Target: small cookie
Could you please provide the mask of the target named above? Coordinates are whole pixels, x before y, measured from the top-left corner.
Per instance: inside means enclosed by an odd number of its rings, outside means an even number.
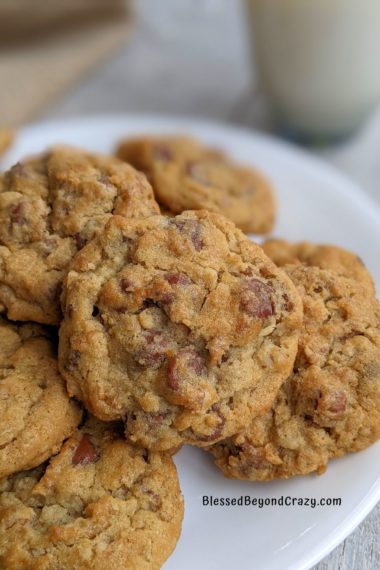
[[[257,171],[237,164],[219,151],[204,146],[192,138],[181,136],[162,136],[128,139],[122,142],[116,152],[119,157],[146,173],[153,186],[157,201],[174,214],[189,210],[203,209],[223,214],[230,219],[243,231],[264,234],[270,232],[273,227],[275,215],[275,202],[272,188],[263,175]]]
[[[126,419],[126,431],[132,441],[153,449],[172,449],[185,442],[203,446],[237,432],[252,416],[270,407],[280,386],[292,369],[302,317],[301,301],[290,279],[263,254],[262,250],[223,216],[205,211],[195,211],[171,218],[156,216],[141,220],[128,220],[115,216],[107,225],[104,231],[75,257],[65,283],[63,299],[64,318],[60,332],[60,368],[67,382],[69,392],[83,401],[89,410],[103,420]]]
[[[324,269],[333,271],[338,274],[347,277],[352,278],[360,282],[372,291],[375,291],[375,287],[372,277],[360,257],[349,251],[337,246],[331,245],[321,245],[305,242],[291,243],[285,240],[275,239],[271,239],[266,241],[262,246],[266,254],[280,267],[289,264],[303,263],[309,266],[314,266]]]
[[[288,266],[288,273],[300,291],[304,304],[304,323],[293,373],[283,386],[271,411],[255,419],[248,430],[209,449],[215,458],[216,463],[227,477],[240,479],[261,480],[281,479],[313,472],[324,473],[329,460],[366,448],[380,438],[380,310],[378,302],[362,284],[328,271],[304,266]]]
[[[0,482],[0,567],[9,570],[86,570],[124,569],[137,570],[158,570],[174,549],[180,533],[183,514],[183,503],[175,467],[170,455],[149,452],[130,445],[119,435],[117,425],[90,420],[66,442],[59,453],[46,465],[14,475]]]
[[[160,210],[154,200],[152,190],[144,175],[115,158],[86,153],[75,149],[60,147],[16,165],[0,177],[0,307],[11,320],[28,320],[49,324],[58,324],[61,318],[59,298],[62,281],[69,263],[76,252],[102,228],[113,213],[129,217],[142,217],[155,214]]]
[[[62,378],[58,372],[57,362],[53,343],[48,330],[38,325],[32,324],[15,325],[0,317],[0,479],[20,470],[33,468],[58,451],[62,443],[75,429],[81,418],[81,410],[67,395]]]

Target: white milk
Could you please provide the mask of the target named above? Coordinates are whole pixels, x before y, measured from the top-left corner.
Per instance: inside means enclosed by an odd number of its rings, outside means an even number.
[[[254,41],[254,52],[261,84],[281,122],[301,134],[333,137],[346,134],[358,126],[380,100],[380,0],[247,0]]]

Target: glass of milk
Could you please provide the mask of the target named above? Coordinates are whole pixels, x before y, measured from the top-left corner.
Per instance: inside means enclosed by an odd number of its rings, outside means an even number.
[[[334,139],[348,135],[360,125],[380,101],[380,0],[247,0],[248,16],[253,38],[253,49],[260,85],[282,127],[300,138]]]

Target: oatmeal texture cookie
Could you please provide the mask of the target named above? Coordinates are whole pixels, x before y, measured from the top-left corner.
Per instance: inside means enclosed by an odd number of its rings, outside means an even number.
[[[264,234],[270,232],[274,224],[275,212],[275,203],[273,191],[269,183],[262,174],[255,170],[239,165],[217,150],[203,146],[200,142],[186,136],[159,136],[123,140],[118,149],[117,155],[137,168],[146,173],[153,186],[156,197],[160,204],[176,215],[186,210],[194,210],[205,209],[223,214],[230,219],[243,231]]]
[[[149,448],[170,449],[186,442],[202,446],[237,432],[254,415],[270,407],[281,384],[291,371],[295,356],[302,314],[301,300],[289,278],[264,255],[261,248],[250,241],[229,221],[222,216],[203,210],[169,218],[157,216],[142,220],[127,220],[116,216],[107,224],[105,231],[83,249],[75,258],[65,283],[63,301],[64,320],[60,332],[60,368],[66,379],[69,392],[83,401],[90,411],[103,420],[126,418],[126,432],[131,440]]]
[[[50,463],[15,475],[0,482],[0,568],[8,570],[122,570],[158,570],[174,549],[180,533],[183,514],[183,502],[175,467],[170,455],[151,452],[131,446],[120,435],[118,426],[110,423],[104,424],[91,419],[66,442],[58,455],[51,459]]]
[[[63,380],[58,371],[56,355],[49,331],[38,325],[32,324],[15,325],[0,317],[0,479],[20,470],[32,468],[39,464],[58,451],[64,439],[71,435],[79,423],[81,416],[80,408],[67,396]]]
[[[303,263],[309,266],[313,266],[332,271],[340,275],[354,279],[360,282],[374,293],[375,287],[372,277],[360,257],[345,249],[334,245],[322,245],[305,242],[291,243],[285,240],[277,239],[269,239],[262,246],[265,252],[277,265],[281,267],[288,264],[296,264]]]
[[[284,478],[316,472],[320,474],[324,472],[330,459],[340,457],[347,453],[362,450],[380,438],[380,318],[379,303],[362,284],[325,270],[301,266],[288,267],[287,271],[301,293],[304,305],[304,323],[293,373],[283,386],[271,411],[255,419],[248,430],[209,449],[218,465],[227,477],[240,479],[265,480]]]
[[[60,289],[68,264],[76,252],[102,228],[113,213],[129,217],[143,217],[158,213],[158,206],[154,200],[152,190],[144,175],[115,158],[86,153],[72,148],[58,147],[46,153],[16,165],[0,177],[0,308],[11,320],[29,320],[49,324],[58,324],[61,318],[59,303]]]

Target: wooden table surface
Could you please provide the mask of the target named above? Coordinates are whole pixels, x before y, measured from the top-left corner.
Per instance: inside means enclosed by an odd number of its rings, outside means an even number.
[[[86,77],[45,113],[46,119],[107,112],[151,112],[203,117],[266,130],[270,124],[265,103],[258,94],[255,84],[254,71],[249,54],[244,13],[241,3],[237,0],[137,0],[135,28],[124,48],[110,60]],[[335,164],[359,182],[364,190],[380,203],[380,111],[369,120],[368,124],[352,139],[343,145],[318,151],[326,160]],[[380,504],[354,532],[313,570],[380,570]]]

